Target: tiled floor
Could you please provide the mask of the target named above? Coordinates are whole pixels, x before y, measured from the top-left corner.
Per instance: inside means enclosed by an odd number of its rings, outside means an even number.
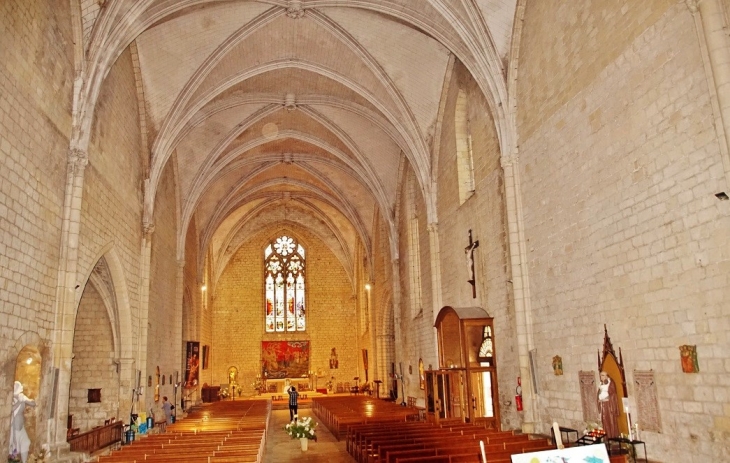
[[[308,451],[302,453],[299,440],[290,438],[284,430],[284,426],[289,422],[289,410],[272,410],[271,420],[268,433],[264,458],[264,463],[297,462],[352,463],[356,461],[346,452],[345,441],[337,441],[324,425],[320,424],[316,430],[318,437],[317,441],[308,441]],[[318,421],[312,414],[310,409],[299,410],[302,417],[309,416]]]

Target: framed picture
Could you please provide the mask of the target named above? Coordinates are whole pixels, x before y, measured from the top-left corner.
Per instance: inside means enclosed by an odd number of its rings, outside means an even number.
[[[296,378],[307,377],[309,372],[310,348],[309,341],[262,341],[262,374],[269,379]]]

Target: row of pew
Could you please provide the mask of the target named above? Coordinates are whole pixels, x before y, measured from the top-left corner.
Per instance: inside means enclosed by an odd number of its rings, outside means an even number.
[[[555,448],[547,438],[531,439],[528,435],[515,433],[511,431],[503,432],[456,420],[443,420],[438,424],[422,421],[412,421],[413,407],[401,407],[389,402],[359,397],[344,397],[329,399],[314,399],[313,411],[338,439],[342,436],[346,437],[347,452],[359,463],[433,463],[482,462],[480,440],[483,444],[488,463],[510,463],[513,454],[546,450]]]
[[[404,407],[391,402],[381,400],[366,396],[336,396],[332,397],[317,397],[312,400],[312,411],[328,429],[336,439],[341,440],[346,434],[350,426],[369,423],[404,422],[418,417],[418,410],[414,407]]]
[[[101,456],[96,460],[100,463],[131,463],[148,462],[159,463],[183,461],[187,463],[262,463],[271,408],[271,402],[267,400],[215,402],[193,409],[186,418],[167,426],[166,433],[152,434],[134,441],[109,455]]]

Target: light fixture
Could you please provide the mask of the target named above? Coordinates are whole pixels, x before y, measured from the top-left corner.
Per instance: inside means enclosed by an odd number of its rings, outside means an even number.
[[[366,290],[370,290],[371,289],[371,285],[372,284],[369,283],[365,284],[365,288]]]
[[[26,361],[26,362],[29,366],[32,362],[33,361],[31,357],[29,357]]]
[[[201,285],[201,291],[205,292],[207,288],[204,284],[202,287]]]

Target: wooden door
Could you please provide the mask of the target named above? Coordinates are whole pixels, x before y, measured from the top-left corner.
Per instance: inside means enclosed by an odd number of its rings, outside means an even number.
[[[426,383],[426,402],[427,414],[429,418],[437,423],[442,419],[459,419],[464,420],[466,414],[465,405],[465,391],[464,372],[461,370],[434,370],[425,373]]]
[[[498,401],[496,385],[496,372],[491,370],[470,371],[470,420],[476,423],[485,423],[487,429],[499,429],[498,417],[499,417]]]

